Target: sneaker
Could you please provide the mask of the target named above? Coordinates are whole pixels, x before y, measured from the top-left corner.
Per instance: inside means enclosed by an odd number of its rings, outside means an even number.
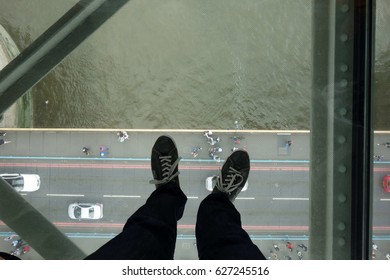
[[[155,184],[157,188],[162,185],[166,184],[172,181],[178,185],[179,185],[179,179],[178,177],[179,173],[178,168],[178,164],[181,158],[178,155],[178,151],[174,142],[172,138],[168,136],[160,136],[156,141],[152,149],[151,160],[151,166],[154,180],[150,180],[150,184]]]
[[[243,188],[248,178],[250,169],[250,163],[249,156],[247,152],[242,150],[237,150],[232,153],[225,162],[222,168],[221,173],[219,177],[213,190],[213,193],[220,192],[226,193],[230,201],[233,202]]]

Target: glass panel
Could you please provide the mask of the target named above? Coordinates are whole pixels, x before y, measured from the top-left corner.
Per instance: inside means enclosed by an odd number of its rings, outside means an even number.
[[[388,35],[390,23],[389,15],[390,11],[390,3],[384,0],[380,0],[376,2],[376,20],[375,61],[374,83],[375,103],[374,120],[376,132],[374,135],[374,157],[373,196],[373,205],[374,209],[373,220],[373,235],[372,258],[381,260],[386,259],[390,259],[390,241],[389,237],[390,223],[389,215],[390,211],[390,190],[388,183],[390,172],[389,168],[390,160],[389,147],[390,149],[389,120],[389,116],[386,111],[389,105],[390,69],[390,39]]]
[[[218,146],[224,151],[217,156],[224,160],[233,148],[245,148],[251,153],[252,169],[247,190],[243,191],[236,204],[242,215],[243,226],[268,257],[298,259],[297,250],[290,252],[286,246],[289,241],[306,248],[308,240],[308,158],[309,136],[307,131],[290,131],[296,129],[308,129],[310,120],[311,50],[311,3],[303,0],[286,3],[282,1],[209,1],[163,2],[131,1],[38,84],[33,88],[34,116],[34,127],[106,128],[114,131],[84,132],[9,132],[9,137],[25,143],[42,143],[35,150],[18,150],[9,145],[8,151],[21,156],[21,165],[14,163],[4,167],[5,172],[20,171],[41,174],[41,190],[25,197],[88,253],[96,249],[120,231],[128,216],[142,205],[153,189],[148,183],[151,173],[148,160],[153,142],[162,132],[144,133],[132,130],[126,143],[116,142],[115,129],[199,129],[191,132],[176,131],[172,132],[183,158],[181,176],[182,188],[189,198],[183,219],[179,222],[177,247],[175,258],[197,258],[194,234],[195,217],[200,202],[208,193],[205,186],[206,177],[215,175],[222,163],[210,157],[209,149]],[[66,212],[69,202],[100,202],[104,204],[104,217],[95,224],[71,222]],[[17,16],[7,20],[8,28],[24,30],[24,37],[35,38],[53,19],[53,12],[29,33],[21,6],[8,4],[2,9],[3,13],[14,11]],[[220,136],[221,142],[211,147],[203,135],[205,128],[214,130],[213,140]],[[65,4],[48,2],[48,10],[55,10],[58,17]],[[90,154],[86,160],[81,151],[83,146],[90,147]],[[30,164],[27,155],[34,157],[40,164]],[[20,36],[13,36],[17,43],[27,45]],[[191,154],[194,147],[200,147],[196,159]],[[109,147],[108,153],[102,155],[101,145]],[[260,129],[289,131],[260,132]],[[307,259],[308,252],[299,248]],[[30,12],[40,12],[39,7]]]
[[[131,1],[125,6],[33,88],[33,122],[28,125],[41,129],[28,131],[8,129],[6,137],[13,143],[1,146],[0,165],[4,173],[40,174],[40,190],[22,195],[83,250],[89,254],[119,233],[128,217],[144,204],[155,186],[150,185],[150,152],[155,140],[160,134],[170,134],[175,139],[182,159],[180,165],[182,190],[189,197],[183,217],[179,222],[175,259],[198,259],[194,232],[198,205],[209,193],[205,185],[207,177],[216,176],[225,158],[236,148],[247,149],[251,158],[251,171],[247,190],[243,191],[235,203],[242,216],[243,227],[268,258],[285,259],[306,259],[310,256],[309,237],[309,211],[310,104],[313,78],[312,53],[313,40],[312,27],[313,1],[253,0],[168,1]],[[22,51],[26,47],[77,1],[9,1],[1,0],[0,22]],[[74,203],[104,204],[104,216],[94,221],[71,220],[68,206]],[[2,222],[0,235],[7,239],[15,234]],[[387,8],[378,19],[378,26],[389,26],[384,20]],[[11,244],[5,240],[0,246],[0,250],[13,250]],[[129,139],[118,138],[118,130],[127,130]],[[41,258],[32,249],[24,258]],[[30,26],[29,17],[37,19],[36,26]],[[58,128],[77,128],[85,130],[62,130]],[[377,38],[386,38],[385,33],[381,36],[378,28]],[[381,41],[379,45],[385,48],[389,44]],[[211,128],[214,134],[203,134]]]

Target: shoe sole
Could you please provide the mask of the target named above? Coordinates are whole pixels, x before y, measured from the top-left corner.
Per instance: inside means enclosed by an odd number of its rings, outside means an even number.
[[[151,166],[153,177],[156,180],[158,176],[155,176],[154,172],[153,163],[153,158],[159,159],[158,158],[159,156],[164,155],[170,155],[174,153],[177,155],[177,159],[179,157],[177,147],[175,142],[171,137],[166,135],[161,135],[156,141],[152,149],[151,158]],[[169,147],[165,150],[161,151],[161,149],[156,147],[161,146],[159,145]],[[176,177],[178,184],[179,180],[178,177]],[[155,164],[159,166],[159,161]],[[155,156],[152,154],[156,153],[156,155]],[[156,187],[158,187],[157,184]],[[156,151],[158,150],[159,152]]]
[[[231,167],[232,167],[239,172],[244,174],[245,180],[242,181],[239,187],[230,194],[231,195],[228,194],[230,201],[234,201],[235,199],[239,194],[245,185],[248,179],[250,170],[250,160],[249,155],[246,151],[242,150],[237,150],[232,153],[226,160],[222,168],[221,173],[222,174],[226,173],[227,175],[227,170]]]

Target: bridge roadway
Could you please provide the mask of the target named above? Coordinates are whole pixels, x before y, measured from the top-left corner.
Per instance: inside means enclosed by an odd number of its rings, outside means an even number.
[[[221,138],[220,146],[223,150],[221,163],[211,159],[208,154],[208,150],[211,146],[207,143],[202,131],[184,131],[128,130],[129,139],[121,143],[117,140],[116,130],[35,130],[7,129],[6,139],[13,143],[0,146],[0,173],[35,173],[41,176],[41,189],[33,193],[23,194],[24,198],[54,223],[88,254],[119,232],[128,216],[142,205],[155,187],[147,183],[151,179],[150,162],[150,151],[156,139],[163,134],[171,135],[175,140],[182,159],[179,165],[182,189],[189,198],[184,215],[178,226],[178,239],[175,259],[197,259],[193,229],[199,203],[208,193],[204,186],[204,181],[207,176],[216,174],[233,147],[244,148],[249,152],[251,159],[251,170],[248,190],[242,193],[235,203],[242,215],[243,226],[267,256],[275,243],[282,248],[287,240],[307,245],[309,218],[309,154],[310,140],[309,131],[214,131],[214,135]],[[384,155],[384,161],[376,163],[374,175],[374,236],[389,234],[389,222],[390,196],[381,189],[381,181],[384,175],[390,172],[387,161],[390,157],[390,150],[383,146],[375,146],[375,153]],[[67,215],[67,206],[74,201],[81,202],[99,202],[104,204],[104,217],[101,221],[83,222],[70,220]],[[388,142],[389,135],[382,133],[375,135],[375,143]],[[390,247],[389,241],[379,240],[381,252],[386,253]],[[0,222],[0,231],[4,237],[13,231]],[[203,147],[198,157],[194,159],[191,154],[192,148],[197,146]],[[281,259],[288,255],[295,259],[297,254],[282,250],[278,253]],[[109,153],[103,157],[99,155],[99,146],[107,146]],[[80,149],[85,146],[91,148],[91,155],[85,156]],[[233,142],[234,135],[246,137],[238,144]],[[1,242],[0,248],[10,248],[9,243]],[[24,257],[34,259],[40,257],[32,253]],[[285,146],[288,140],[292,141],[291,147]]]

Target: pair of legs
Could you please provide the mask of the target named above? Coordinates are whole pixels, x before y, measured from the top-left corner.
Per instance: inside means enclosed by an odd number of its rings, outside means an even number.
[[[156,142],[152,151],[152,168],[154,180],[151,182],[156,184],[156,189],[150,196],[144,205],[137,210],[127,221],[121,233],[90,255],[86,259],[167,259],[173,259],[177,232],[177,223],[183,214],[187,198],[180,188],[177,165],[179,160],[176,147],[172,139],[166,136],[161,136]],[[237,171],[235,167],[240,167],[239,158],[248,154],[242,151],[237,151],[230,156],[222,169],[222,173],[213,192],[202,201],[198,210],[196,226],[196,236],[199,259],[265,259],[265,257],[242,228],[240,215],[232,202],[241,190],[245,183],[249,172],[249,158],[243,162],[248,161],[248,171]]]

